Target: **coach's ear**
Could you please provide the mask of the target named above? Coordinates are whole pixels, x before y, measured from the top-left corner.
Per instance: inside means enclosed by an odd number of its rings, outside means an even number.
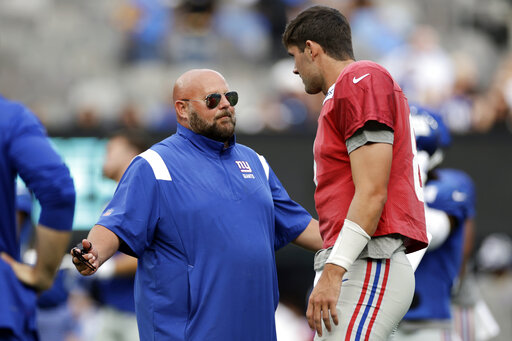
[[[188,115],[189,113],[188,102],[181,100],[176,100],[175,103],[175,108],[177,120],[177,122],[184,126],[188,128]]]

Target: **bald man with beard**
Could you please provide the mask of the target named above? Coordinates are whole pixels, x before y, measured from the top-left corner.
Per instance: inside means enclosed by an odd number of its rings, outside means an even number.
[[[141,340],[166,340],[211,341],[242,340],[247,341],[276,340],[274,313],[279,299],[274,251],[291,242],[316,252],[322,244],[316,220],[298,204],[292,201],[263,156],[235,141],[235,106],[238,101],[238,94],[230,89],[222,75],[214,70],[189,70],[177,79],[172,93],[178,123],[177,132],[136,157],[125,172],[111,201],[81,246],[83,258],[72,258],[77,269],[83,276],[91,275],[118,250],[138,258],[135,292],[137,320]]]

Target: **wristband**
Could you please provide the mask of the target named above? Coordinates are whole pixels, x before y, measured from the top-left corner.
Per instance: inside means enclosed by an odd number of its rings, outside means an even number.
[[[358,257],[371,238],[358,224],[345,218],[344,224],[327,260],[326,263],[331,263],[342,267],[348,270],[350,266]]]

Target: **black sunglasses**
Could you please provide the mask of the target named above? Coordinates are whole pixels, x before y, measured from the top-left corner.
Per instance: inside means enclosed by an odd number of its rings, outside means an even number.
[[[214,93],[207,95],[205,99],[204,100],[186,99],[180,99],[183,101],[205,101],[206,105],[209,109],[213,109],[218,106],[221,100],[222,96],[222,94],[217,93]],[[224,95],[230,104],[231,106],[235,106],[238,102],[238,93],[235,91],[231,91],[224,94]]]

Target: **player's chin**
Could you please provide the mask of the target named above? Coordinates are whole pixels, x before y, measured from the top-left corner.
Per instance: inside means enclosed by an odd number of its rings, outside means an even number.
[[[305,92],[312,95],[320,93],[322,90],[321,88],[305,85]]]

